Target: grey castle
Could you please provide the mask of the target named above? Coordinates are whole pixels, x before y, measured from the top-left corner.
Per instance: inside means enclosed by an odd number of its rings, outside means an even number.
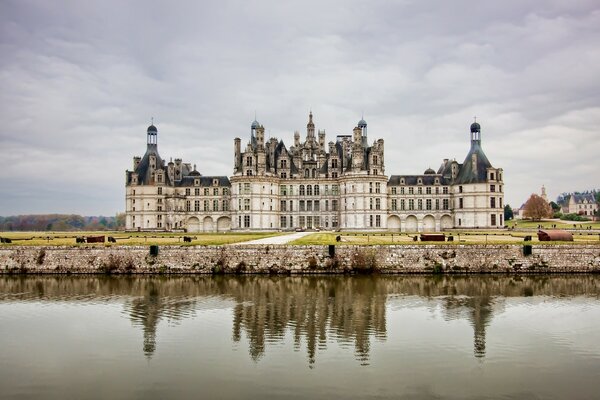
[[[492,167],[481,146],[481,126],[476,122],[470,126],[471,146],[463,164],[445,158],[438,170],[426,169],[422,175],[385,175],[384,142],[381,138],[369,144],[366,121],[360,120],[350,135],[338,135],[335,141],[326,142],[326,131],[317,130],[310,112],[304,140],[295,132],[293,145],[288,147],[276,138],[265,139],[265,129],[257,120],[251,123],[248,142],[243,148],[241,138],[234,138],[234,165],[232,176],[204,176],[193,166],[178,159],[165,162],[158,153],[158,129],[152,124],[147,131],[147,149],[143,157],[133,157],[133,171],[126,171],[126,227],[130,230],[177,230],[213,232],[217,231],[315,229],[418,231],[437,231],[456,227],[471,228],[494,228],[503,226],[503,169]]]

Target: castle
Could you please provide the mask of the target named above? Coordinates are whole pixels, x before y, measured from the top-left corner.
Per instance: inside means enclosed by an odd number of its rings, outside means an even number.
[[[385,175],[383,138],[369,144],[366,121],[360,120],[350,135],[338,135],[335,141],[326,142],[325,130],[316,131],[311,111],[303,142],[298,131],[294,132],[294,145],[289,147],[275,138],[265,139],[265,127],[255,120],[250,126],[250,139],[243,148],[241,138],[234,138],[234,170],[232,176],[203,176],[194,166],[179,159],[166,163],[158,154],[158,130],[153,124],[147,130],[147,148],[144,157],[133,157],[133,171],[126,171],[126,229],[141,230],[205,232],[255,230],[329,229],[338,230],[386,230],[406,232],[437,231],[453,228],[497,228],[503,226],[503,170],[492,166],[481,147],[481,126],[475,121],[470,128],[471,148],[462,164],[445,158],[437,171],[428,168],[422,175]]]

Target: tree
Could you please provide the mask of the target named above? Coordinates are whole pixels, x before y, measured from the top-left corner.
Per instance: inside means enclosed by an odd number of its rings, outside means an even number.
[[[561,206],[556,203],[557,202],[551,201],[549,204],[554,212],[562,211],[561,210]]]
[[[512,220],[514,216],[513,211],[510,205],[506,204],[504,208],[504,219],[505,221]]]
[[[539,221],[543,218],[550,218],[553,214],[552,209],[548,203],[544,199],[538,195],[532,194],[525,204],[524,209],[524,217],[529,218],[535,221]]]

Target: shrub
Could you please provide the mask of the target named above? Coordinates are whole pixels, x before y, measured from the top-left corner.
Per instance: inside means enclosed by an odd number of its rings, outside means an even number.
[[[379,268],[376,251],[372,249],[366,250],[356,250],[352,255],[351,262],[352,270],[358,273],[371,273],[378,272],[380,268]]]

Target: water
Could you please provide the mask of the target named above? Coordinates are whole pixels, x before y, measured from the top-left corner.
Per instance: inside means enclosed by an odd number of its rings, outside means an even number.
[[[454,277],[397,276],[363,277],[282,277],[248,276],[202,277],[0,276],[0,398],[89,399],[243,398],[442,399],[597,399],[600,387],[600,276],[501,276]]]

